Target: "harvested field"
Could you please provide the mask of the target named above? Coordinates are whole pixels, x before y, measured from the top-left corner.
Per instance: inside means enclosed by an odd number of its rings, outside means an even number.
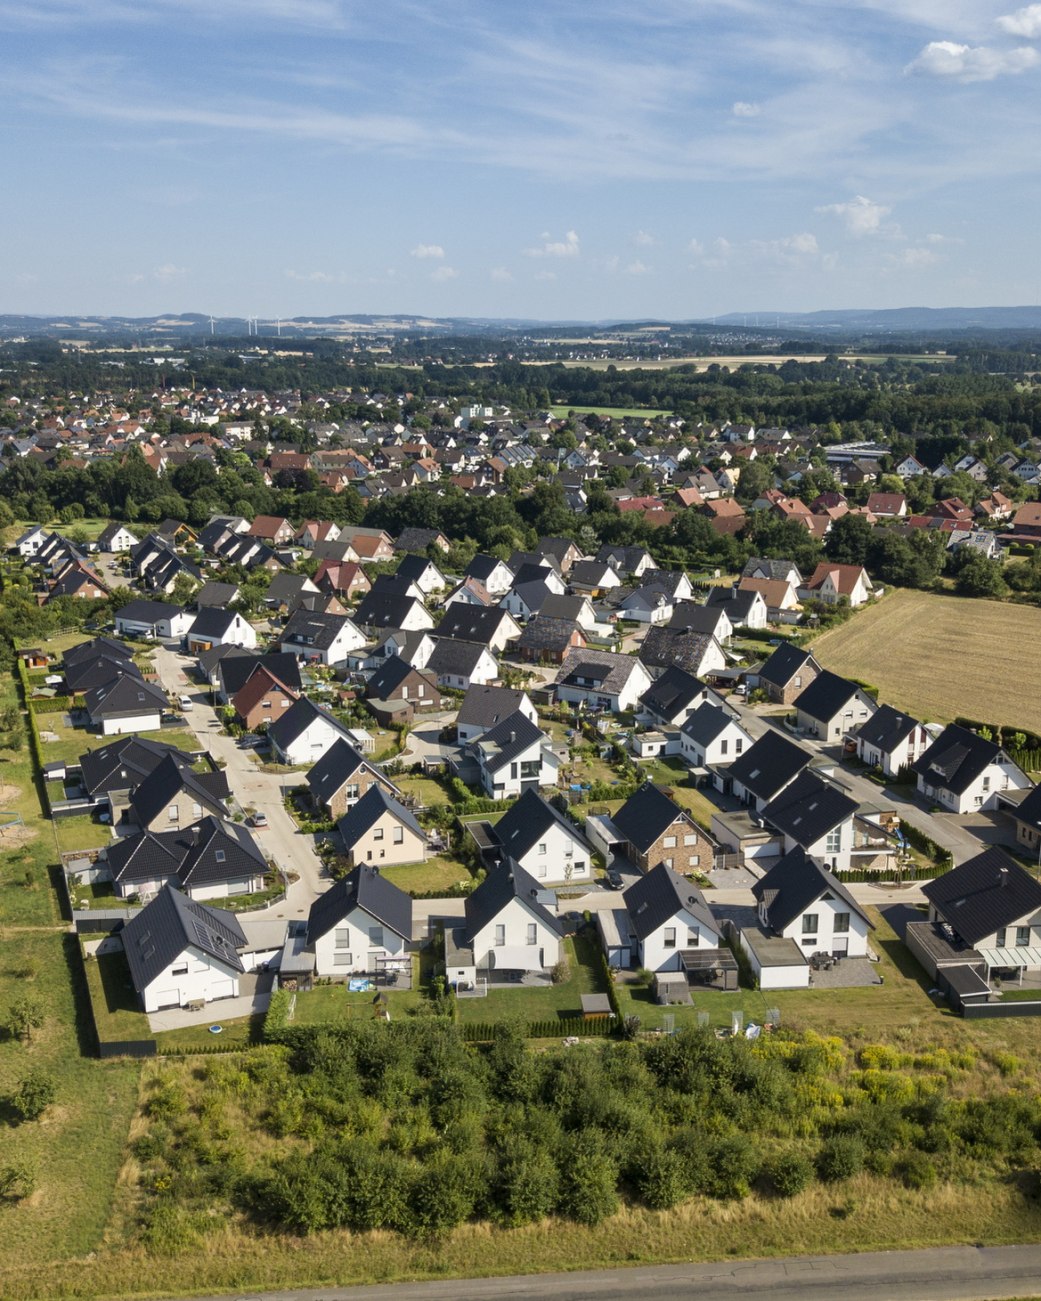
[[[960,716],[1041,732],[1041,611],[1024,606],[898,589],[841,626],[821,634],[810,647],[825,668],[878,686],[881,701],[903,709],[923,721],[945,722]]]

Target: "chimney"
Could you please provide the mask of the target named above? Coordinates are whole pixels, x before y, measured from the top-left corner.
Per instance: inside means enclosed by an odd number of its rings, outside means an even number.
[[[516,740],[516,735],[515,731],[511,731],[509,735],[509,743],[514,744]]]
[[[1007,866],[1002,866],[999,870],[999,874],[998,883],[999,887],[1007,886],[1008,882],[1009,872]]]

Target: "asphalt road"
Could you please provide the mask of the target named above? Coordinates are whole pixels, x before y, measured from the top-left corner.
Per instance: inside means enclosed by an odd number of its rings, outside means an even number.
[[[252,807],[265,813],[269,825],[253,833],[261,846],[278,865],[295,873],[299,879],[290,885],[286,901],[252,914],[259,918],[270,916],[305,917],[313,900],[332,883],[314,849],[313,837],[299,832],[283,805],[283,780],[288,787],[300,783],[302,774],[279,775],[260,771],[250,751],[239,749],[234,739],[223,734],[216,712],[210,703],[211,693],[201,687],[190,673],[193,661],[161,645],[155,649],[155,669],[165,689],[175,695],[187,694],[193,699],[193,708],[185,713],[185,723],[198,739],[199,745],[216,759],[224,760],[233,797],[241,807]]]
[[[674,1265],[471,1280],[454,1280],[266,1293],[237,1293],[238,1301],[528,1301],[607,1301],[611,1299],[691,1297],[701,1301],[728,1301],[732,1298],[767,1298],[771,1301],[886,1301],[995,1301],[1041,1295],[1041,1245],[985,1248],[962,1246],[922,1250]],[[199,1301],[229,1301],[213,1296]]]

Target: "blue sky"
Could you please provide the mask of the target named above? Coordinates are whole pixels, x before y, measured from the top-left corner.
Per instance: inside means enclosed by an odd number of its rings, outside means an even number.
[[[597,319],[640,316],[695,318],[735,311],[1041,302],[1037,228],[1041,197],[1041,6],[970,0],[482,0],[0,0],[2,127],[5,201],[0,209],[0,311],[148,314],[184,310],[266,317],[361,312]]]

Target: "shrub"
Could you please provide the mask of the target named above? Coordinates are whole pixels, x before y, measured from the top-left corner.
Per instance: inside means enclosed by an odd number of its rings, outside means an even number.
[[[34,1191],[36,1182],[35,1171],[31,1165],[21,1162],[16,1162],[0,1167],[0,1198],[9,1201],[17,1201],[29,1196]]]
[[[523,1135],[512,1134],[508,1139],[499,1154],[491,1190],[492,1200],[492,1217],[508,1228],[539,1221],[552,1213],[558,1198],[560,1176],[550,1152]]]
[[[634,1184],[638,1195],[649,1208],[660,1210],[669,1209],[685,1199],[688,1194],[687,1179],[681,1154],[674,1148],[656,1146],[647,1151],[643,1156],[634,1172]]]
[[[708,1160],[710,1175],[710,1191],[713,1196],[724,1199],[738,1199],[746,1197],[759,1170],[759,1156],[751,1140],[744,1134],[735,1134],[718,1140],[709,1145]]]
[[[30,1121],[39,1118],[56,1097],[56,1087],[52,1077],[39,1070],[32,1070],[22,1081],[10,1100],[12,1108],[22,1121]]]
[[[897,1163],[896,1171],[907,1188],[918,1190],[930,1188],[937,1182],[937,1173],[934,1162],[922,1151],[911,1151]]]
[[[617,1184],[618,1173],[616,1164],[606,1151],[602,1140],[595,1130],[587,1130],[574,1133],[562,1151],[558,1166],[561,1180],[559,1208],[563,1214],[576,1221],[588,1225],[596,1225],[615,1213],[618,1207]]]
[[[568,963],[564,958],[553,966],[550,973],[551,981],[554,985],[566,983],[570,976],[570,971]]]
[[[857,1136],[840,1134],[828,1139],[822,1146],[817,1158],[817,1168],[819,1176],[824,1182],[838,1182],[852,1177],[861,1171],[864,1165],[865,1153],[863,1142]]]
[[[769,1167],[768,1172],[773,1189],[780,1197],[791,1197],[803,1191],[808,1185],[813,1177],[813,1166],[808,1159],[798,1153],[787,1153],[776,1158]]]

